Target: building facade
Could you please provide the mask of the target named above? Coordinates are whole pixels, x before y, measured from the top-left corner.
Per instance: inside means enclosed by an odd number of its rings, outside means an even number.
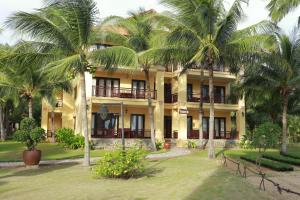
[[[100,116],[99,111],[102,106],[108,103],[124,103],[124,127],[126,143],[133,143],[137,140],[150,144],[150,123],[148,111],[147,93],[151,93],[155,124],[155,134],[157,140],[169,139],[181,147],[190,139],[199,139],[199,115],[200,83],[200,69],[189,69],[183,74],[179,73],[183,70],[179,67],[166,67],[156,66],[151,69],[150,74],[150,79],[151,91],[146,91],[146,83],[144,73],[139,70],[134,70],[122,69],[112,72],[97,70],[94,75],[86,73],[86,81],[88,121],[88,128],[91,140],[99,146],[105,147],[117,143],[121,143],[121,128],[120,107],[116,105],[111,106],[107,106],[108,112],[106,119]],[[243,99],[234,102],[229,100],[230,88],[231,83],[236,81],[236,76],[231,74],[224,67],[214,68],[215,121],[214,126],[214,141],[223,144],[236,141],[245,133],[245,104]],[[80,106],[80,88],[77,83],[80,81],[75,80],[73,94],[63,93],[59,98],[55,108],[51,107],[46,101],[43,101],[42,108],[42,126],[48,133],[49,138],[52,131],[61,128],[71,128],[77,133],[82,133]],[[202,89],[202,93],[204,113],[202,120],[203,140],[208,139],[209,117],[208,76],[208,71],[204,69],[204,83]]]

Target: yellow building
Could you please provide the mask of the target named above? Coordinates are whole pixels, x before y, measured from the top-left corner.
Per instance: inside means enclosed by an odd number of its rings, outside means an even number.
[[[125,112],[124,125],[126,142],[131,143],[135,142],[137,138],[141,141],[148,143],[150,142],[150,128],[147,99],[147,93],[144,73],[139,70],[132,70],[124,69],[113,72],[101,71],[99,68],[94,75],[86,73],[86,80],[88,120],[88,128],[91,139],[98,145],[105,147],[112,144],[120,143],[121,131],[120,107],[116,106],[108,106],[109,114],[107,118],[103,120],[98,113],[101,106],[106,103],[116,103],[123,102],[125,106]],[[170,139],[175,143],[182,145],[189,139],[199,139],[199,114],[200,70],[196,69],[190,69],[184,74],[180,74],[181,70],[180,67],[173,68],[167,68],[155,66],[151,70],[150,75],[151,93],[153,101],[153,105],[155,121],[155,132],[157,140]],[[244,99],[232,104],[227,97],[230,92],[230,84],[236,80],[236,77],[228,72],[226,68],[220,67],[215,69],[214,75],[215,97],[215,125],[214,136],[216,143],[223,145],[238,140],[245,131],[245,110]],[[42,128],[48,131],[48,136],[51,136],[52,125],[54,124],[54,130],[61,128],[69,128],[74,129],[76,133],[82,133],[81,122],[81,113],[79,112],[80,102],[80,88],[75,80],[74,92],[72,94],[64,93],[58,100],[57,106],[53,108],[43,100],[42,109]],[[205,70],[204,75],[205,79],[202,91],[204,102],[204,116],[202,121],[203,139],[208,139],[209,100],[208,95],[208,71]]]

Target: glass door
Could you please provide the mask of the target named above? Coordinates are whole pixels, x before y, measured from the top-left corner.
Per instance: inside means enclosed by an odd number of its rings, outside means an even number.
[[[144,127],[145,119],[144,115],[134,114],[132,114],[131,117],[131,133],[132,131],[131,137],[135,137],[140,138],[144,137]]]
[[[143,80],[133,80],[132,83],[132,93],[134,98],[145,98],[145,81]]]

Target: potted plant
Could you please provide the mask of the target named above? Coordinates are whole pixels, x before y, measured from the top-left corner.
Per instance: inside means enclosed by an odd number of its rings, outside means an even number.
[[[41,159],[41,151],[36,149],[37,144],[41,141],[45,139],[45,131],[41,128],[36,126],[35,120],[31,118],[25,118],[21,121],[20,128],[20,129],[15,132],[14,135],[14,139],[25,144],[28,150],[24,150],[23,155],[23,160],[26,166],[38,165]]]
[[[164,149],[169,150],[171,147],[171,141],[169,140],[165,140],[164,145]]]

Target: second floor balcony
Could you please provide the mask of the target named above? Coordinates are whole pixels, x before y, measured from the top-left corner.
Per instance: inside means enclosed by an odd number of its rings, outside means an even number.
[[[237,104],[237,102],[232,100],[229,98],[223,95],[219,94],[215,94],[214,97],[214,103],[223,104]],[[200,102],[200,94],[198,93],[192,93],[187,95],[187,102]],[[166,94],[165,98],[165,103],[176,103],[178,100],[178,94],[176,93],[174,94],[170,94],[168,98]],[[203,103],[210,103],[210,99],[209,96],[202,96],[202,99]]]
[[[126,88],[116,87],[109,87],[97,86],[93,86],[92,89],[92,95],[96,97],[104,97],[119,98],[138,99],[147,99],[149,94],[150,94],[152,99],[156,99],[156,90],[153,90],[149,91],[145,89]]]

